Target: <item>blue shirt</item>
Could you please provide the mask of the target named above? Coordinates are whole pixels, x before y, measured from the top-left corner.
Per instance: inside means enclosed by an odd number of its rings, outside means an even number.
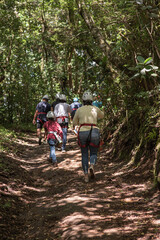
[[[100,108],[102,106],[102,102],[97,101],[99,100],[94,100],[96,101],[93,101],[92,105],[97,107]]]
[[[71,118],[73,119],[74,116],[77,109],[82,106],[82,104],[78,102],[74,102],[70,105],[71,109]]]

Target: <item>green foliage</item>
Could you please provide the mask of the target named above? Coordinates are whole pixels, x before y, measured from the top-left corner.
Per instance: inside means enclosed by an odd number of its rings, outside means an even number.
[[[152,77],[158,77],[160,72],[160,71],[159,67],[151,64],[153,62],[153,58],[151,57],[150,57],[146,59],[145,60],[142,56],[138,56],[137,58],[138,62],[136,66],[134,67],[130,67],[129,70],[137,71],[137,73],[135,75],[130,78],[130,80],[134,79],[138,77],[142,78],[147,77],[151,78]]]
[[[63,1],[30,1],[7,1],[1,1],[0,6],[0,16],[2,20],[0,24],[0,59],[1,63],[0,70],[0,102],[2,106],[0,110],[1,122],[20,123],[25,123],[32,122],[33,115],[37,104],[45,93],[49,94],[52,102],[57,91],[61,91],[65,93],[69,102],[75,94],[81,97],[84,90],[89,89],[98,93],[101,97],[106,110],[110,112],[112,118],[112,114],[117,114],[121,108],[137,108],[141,109],[143,106],[143,99],[148,104],[147,99],[151,92],[159,82],[159,55],[160,44],[159,23],[158,19],[159,15],[159,8],[153,3],[144,3],[120,0],[104,1],[79,0]]]

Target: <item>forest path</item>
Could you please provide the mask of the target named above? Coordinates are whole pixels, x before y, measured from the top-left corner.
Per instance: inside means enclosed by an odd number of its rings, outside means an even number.
[[[96,167],[96,179],[84,184],[83,175],[81,165],[81,155],[75,135],[69,129],[68,136],[67,153],[56,152],[58,163],[58,167],[54,167],[47,159],[49,155],[49,148],[47,144],[38,145],[36,135],[32,134],[26,138],[21,138],[21,147],[19,147],[19,155],[16,160],[21,162],[21,166],[27,174],[24,178],[25,181],[19,190],[19,194],[21,201],[25,202],[25,206],[19,217],[24,226],[20,234],[10,236],[3,239],[34,240],[55,240],[62,239],[66,240],[70,239],[75,240],[100,239],[115,240],[119,239],[138,240],[160,239],[160,204],[156,201],[158,194],[153,191],[150,183],[141,177],[141,173],[136,170],[125,165],[125,163],[120,163],[111,158],[109,153],[106,148],[99,154],[99,158]]]

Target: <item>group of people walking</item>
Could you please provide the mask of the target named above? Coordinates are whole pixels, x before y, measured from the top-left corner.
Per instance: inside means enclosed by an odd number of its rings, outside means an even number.
[[[89,182],[89,171],[90,173],[90,177],[94,179],[94,167],[96,163],[97,159],[98,148],[100,143],[100,132],[97,123],[98,119],[102,119],[104,117],[104,113],[97,107],[93,105],[93,94],[89,91],[85,91],[82,97],[83,105],[78,102],[78,98],[74,98],[72,103],[70,106],[66,101],[66,95],[57,93],[56,96],[56,100],[51,106],[48,102],[49,98],[48,95],[45,95],[40,103],[38,103],[36,109],[33,120],[33,124],[36,124],[37,120],[37,132],[39,145],[41,144],[42,138],[41,131],[44,126],[45,132],[44,140],[48,139],[47,140],[50,147],[50,157],[52,160],[53,164],[57,166],[57,161],[55,151],[55,147],[62,142],[62,146],[61,148],[62,152],[66,151],[67,134],[69,121],[69,117],[73,123],[73,129],[77,133],[78,143],[81,149],[82,157],[82,166],[84,173],[84,178],[85,182]],[[90,158],[90,166],[89,168],[88,161]],[[80,126],[79,127],[77,132],[76,126]],[[89,155],[88,150],[90,153]]]

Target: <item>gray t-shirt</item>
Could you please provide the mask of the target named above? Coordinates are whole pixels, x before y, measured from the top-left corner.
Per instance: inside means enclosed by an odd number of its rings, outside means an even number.
[[[58,117],[66,116],[67,118],[69,115],[70,112],[71,114],[71,109],[69,104],[65,103],[60,103],[56,105],[54,111],[55,116]]]

